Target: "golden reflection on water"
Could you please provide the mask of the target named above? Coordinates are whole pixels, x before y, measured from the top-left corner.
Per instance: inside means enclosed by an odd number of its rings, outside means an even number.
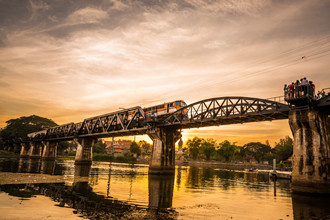
[[[290,190],[290,182],[285,180],[275,182],[271,181],[267,175],[261,175],[255,172],[247,172],[239,171],[235,172],[218,169],[183,166],[177,167],[174,176],[148,176],[148,166],[140,165],[94,162],[92,166],[79,166],[67,161],[58,163],[56,171],[54,162],[40,163],[39,165],[31,164],[20,161],[17,168],[21,172],[28,172],[58,174],[72,176],[72,181],[67,182],[62,186],[54,186],[42,185],[48,190],[58,187],[63,187],[64,191],[73,192],[83,196],[86,201],[98,204],[106,204],[110,201],[108,208],[115,209],[119,206],[131,211],[124,211],[127,218],[134,217],[153,216],[158,218],[199,219],[303,219],[329,217],[329,198],[319,198],[311,197],[303,198],[296,195],[292,196]],[[0,193],[0,210],[7,214],[18,205],[9,201],[10,196]],[[37,202],[45,199],[41,196],[24,200],[24,204],[29,204],[30,210],[38,210]],[[70,203],[66,200],[61,203],[66,207]],[[100,217],[100,210],[93,209],[94,214],[97,213]],[[49,207],[50,212],[55,208]],[[132,212],[131,207],[136,207]],[[115,207],[111,206],[115,201]],[[170,213],[165,211],[170,209]]]

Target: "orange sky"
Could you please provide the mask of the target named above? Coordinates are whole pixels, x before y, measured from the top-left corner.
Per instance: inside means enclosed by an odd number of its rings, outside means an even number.
[[[182,99],[188,104],[206,98],[226,96],[244,96],[265,98],[282,95],[283,85],[304,76],[314,81],[318,89],[330,87],[329,78],[330,36],[329,21],[330,2],[321,0],[281,1],[259,0],[246,1],[176,0],[171,1],[135,0],[72,1],[14,0],[6,1],[0,0],[0,127],[5,127],[5,120],[34,114],[52,119],[59,124],[81,121],[88,117],[138,105],[144,107],[173,100]],[[243,144],[249,141],[264,141],[268,139],[271,143],[291,134],[287,120],[185,130],[184,139],[195,136],[222,140],[226,139]]]

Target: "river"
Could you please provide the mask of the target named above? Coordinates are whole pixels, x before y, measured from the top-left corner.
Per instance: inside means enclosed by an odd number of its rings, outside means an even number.
[[[151,219],[273,219],[330,219],[330,198],[310,197],[292,194],[290,180],[282,180],[272,181],[267,175],[256,172],[233,171],[211,168],[183,166],[176,166],[175,176],[148,176],[148,166],[105,162],[93,162],[92,166],[75,166],[73,161],[61,161],[42,163],[38,160],[0,159],[0,173],[7,175],[8,180],[6,184],[0,185],[0,219]],[[17,184],[19,173],[26,173],[25,179],[30,179]],[[53,179],[43,174],[52,174],[55,182],[49,182]],[[48,183],[42,181],[48,178]]]

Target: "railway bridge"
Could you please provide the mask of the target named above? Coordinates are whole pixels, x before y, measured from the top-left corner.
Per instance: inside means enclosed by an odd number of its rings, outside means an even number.
[[[143,109],[139,106],[85,119],[83,122],[65,124],[29,134],[26,139],[21,141],[21,157],[49,159],[55,159],[58,141],[71,140],[78,144],[75,160],[75,164],[90,164],[92,160],[92,147],[98,138],[112,137],[147,134],[153,140],[153,146],[149,169],[149,174],[173,174],[175,166],[175,143],[180,139],[182,129],[245,123],[250,122],[269,121],[283,119],[288,119],[294,138],[293,167],[292,180],[293,190],[303,192],[330,193],[330,122],[329,118],[330,108],[330,96],[318,100],[308,97],[295,98],[282,102],[274,100],[245,97],[222,97],[203,100],[188,105],[175,112],[159,117],[147,117]]]

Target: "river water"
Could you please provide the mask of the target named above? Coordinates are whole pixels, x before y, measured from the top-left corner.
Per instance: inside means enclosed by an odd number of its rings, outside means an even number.
[[[79,219],[83,218],[94,219],[284,219],[330,219],[330,198],[308,197],[300,195],[292,195],[290,180],[279,180],[275,182],[269,179],[268,175],[255,172],[233,171],[210,168],[183,166],[176,166],[175,176],[148,176],[148,166],[118,163],[94,162],[91,167],[81,166],[75,166],[73,161],[61,161],[42,163],[37,160],[0,159],[0,172],[40,173],[58,175],[54,177],[65,177],[64,182],[48,183],[38,183],[37,179],[27,184],[12,184],[0,185],[0,219]],[[85,179],[77,178],[85,175]],[[14,176],[19,174],[7,173]]]

